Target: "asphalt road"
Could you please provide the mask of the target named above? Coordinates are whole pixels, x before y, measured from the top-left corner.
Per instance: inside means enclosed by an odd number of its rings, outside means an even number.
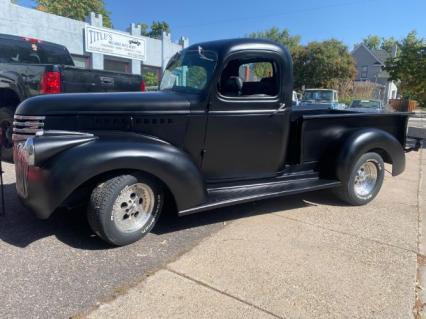
[[[190,249],[207,236],[224,227],[227,221],[245,217],[256,212],[253,206],[274,205],[274,200],[242,205],[216,210],[206,213],[178,218],[166,212],[152,232],[143,240],[130,246],[119,248],[111,248],[94,236],[87,225],[83,211],[59,212],[47,221],[36,220],[16,199],[13,165],[4,164],[5,182],[6,216],[0,218],[0,318],[66,318],[87,311],[101,301],[105,301],[124,291],[128,287],[140,282],[143,278]],[[286,209],[281,205],[280,210]]]
[[[0,218],[0,318],[67,318],[95,306],[97,302],[106,300],[127,287],[140,281],[148,274],[190,249],[206,236],[223,227],[226,217],[221,210],[216,214],[195,215],[177,219],[170,214],[164,215],[155,229],[143,240],[130,246],[119,248],[111,248],[94,236],[87,225],[83,211],[59,212],[47,221],[36,220],[16,199],[13,165],[4,165],[6,185],[6,216]]]

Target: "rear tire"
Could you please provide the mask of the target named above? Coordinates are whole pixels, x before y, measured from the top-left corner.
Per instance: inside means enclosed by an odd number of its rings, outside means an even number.
[[[13,144],[12,139],[13,123],[13,119],[14,113],[10,107],[0,107],[0,129],[3,131],[1,132],[4,136],[4,145],[1,145],[1,160],[12,163],[13,161]]]
[[[351,205],[358,206],[365,205],[374,199],[380,191],[384,178],[384,163],[382,158],[379,154],[372,152],[363,155],[352,165],[351,172],[347,179],[342,181],[342,186],[337,189],[337,195],[344,201]]]
[[[161,213],[164,197],[161,185],[156,181],[142,174],[134,174],[130,175],[121,175],[113,178],[99,185],[93,191],[89,203],[87,214],[89,223],[93,231],[101,238],[108,243],[117,246],[122,246],[130,244],[137,241],[149,233],[156,223]]]

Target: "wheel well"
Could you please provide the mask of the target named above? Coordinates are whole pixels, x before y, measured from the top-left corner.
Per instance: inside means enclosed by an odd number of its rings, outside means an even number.
[[[379,154],[383,159],[385,163],[393,164],[392,163],[392,159],[388,152],[381,148],[375,148],[368,151],[369,152],[373,152]]]
[[[18,96],[13,90],[9,89],[0,89],[0,103],[1,103],[0,107],[5,107],[3,106],[11,107],[12,111],[13,109],[13,112],[20,102],[20,100]]]
[[[72,193],[64,202],[64,206],[69,207],[73,207],[82,202],[88,201],[92,192],[95,187],[111,178],[121,175],[133,174],[137,173],[141,173],[158,182],[162,185],[166,199],[166,201],[174,207],[176,206],[176,202],[172,192],[165,182],[157,177],[147,172],[141,170],[127,169],[119,169],[102,173],[91,178],[85,182],[72,192]]]

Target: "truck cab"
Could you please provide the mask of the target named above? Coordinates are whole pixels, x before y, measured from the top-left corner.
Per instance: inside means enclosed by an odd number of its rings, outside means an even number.
[[[392,164],[392,175],[399,175],[405,168],[404,150],[408,115],[404,113],[376,114],[329,110],[300,110],[292,107],[293,84],[291,56],[286,48],[271,41],[252,39],[234,39],[195,44],[175,55],[167,65],[158,92],[140,93],[67,94],[31,98],[22,103],[16,111],[14,131],[17,190],[20,198],[39,218],[47,218],[59,207],[87,201],[87,214],[89,223],[96,234],[113,245],[125,245],[140,239],[150,231],[158,219],[165,202],[174,202],[179,216],[250,201],[333,187],[342,199],[353,205],[364,205],[377,196],[383,181],[385,161]]]

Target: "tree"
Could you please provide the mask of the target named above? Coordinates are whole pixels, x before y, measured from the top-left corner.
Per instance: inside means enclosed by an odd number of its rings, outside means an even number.
[[[313,42],[304,47],[300,43],[301,37],[297,35],[291,36],[288,29],[281,30],[276,27],[260,32],[248,33],[248,37],[253,38],[270,39],[288,47],[293,58],[294,70],[295,88],[301,89],[304,84],[307,87],[318,87],[339,89],[342,84],[354,78],[356,73],[355,63],[346,46],[341,42],[334,39],[322,42]],[[254,71],[259,77],[265,77],[271,72],[270,68],[270,64],[262,64],[258,63]]]
[[[300,48],[300,42],[301,38],[299,35],[291,36],[288,29],[281,30],[277,27],[273,27],[267,30],[259,32],[254,32],[247,35],[250,38],[263,39],[267,39],[275,41],[287,47],[292,54],[298,49]]]
[[[391,55],[393,51],[398,44],[398,42],[394,37],[386,38],[380,37],[376,35],[370,35],[368,36],[362,40],[362,43],[366,45],[369,49],[375,50],[382,49],[386,51]]]
[[[161,39],[163,32],[170,33],[171,31],[170,25],[167,22],[163,21],[162,22],[158,21],[153,21],[150,27],[145,23],[142,22],[137,24],[137,25],[141,26],[141,35],[153,38],[160,39]]]
[[[340,41],[333,39],[321,42],[312,42],[302,49],[297,51],[293,57],[294,63],[294,67],[295,87],[300,89],[303,85],[308,88],[330,88],[339,89],[341,84],[353,79],[356,73],[355,62],[349,52],[347,47]]]
[[[158,79],[158,75],[154,72],[147,72],[143,75],[146,86],[157,86],[159,82]]]
[[[267,30],[259,32],[254,32],[247,35],[247,37],[251,38],[262,39],[267,39],[272,40],[281,44],[285,46],[289,49],[290,53],[294,55],[301,47],[300,42],[301,37],[297,35],[291,36],[288,29],[281,30],[277,27],[273,27]],[[268,77],[272,73],[271,64],[269,63],[257,63],[254,68],[254,72],[259,78]]]
[[[382,41],[382,40],[379,36],[375,35],[368,35],[367,37],[362,40],[362,43],[366,45],[369,49],[374,50],[376,50],[380,48]]]
[[[151,31],[149,32],[149,36],[152,38],[160,39],[162,36],[163,32],[170,33],[171,31],[170,27],[168,23],[164,21],[160,22],[161,21],[154,21],[151,25]]]
[[[422,106],[426,106],[426,39],[418,37],[416,32],[412,31],[399,43],[400,53],[396,58],[392,58],[388,60],[385,70],[389,72],[391,80],[400,81],[400,89],[403,97],[416,99]]]
[[[36,4],[36,9],[46,12],[58,15],[77,20],[84,21],[88,14],[92,11],[103,15],[103,22],[104,26],[108,27],[112,27],[110,16],[110,12],[106,9],[105,4],[103,0],[35,0]]]
[[[391,37],[386,39],[384,38],[382,39],[381,48],[388,52],[389,54],[393,54],[392,53],[396,46],[397,48],[398,46],[398,41],[393,37]]]
[[[149,26],[145,23],[137,23],[141,28],[141,35],[144,36],[149,36]]]

